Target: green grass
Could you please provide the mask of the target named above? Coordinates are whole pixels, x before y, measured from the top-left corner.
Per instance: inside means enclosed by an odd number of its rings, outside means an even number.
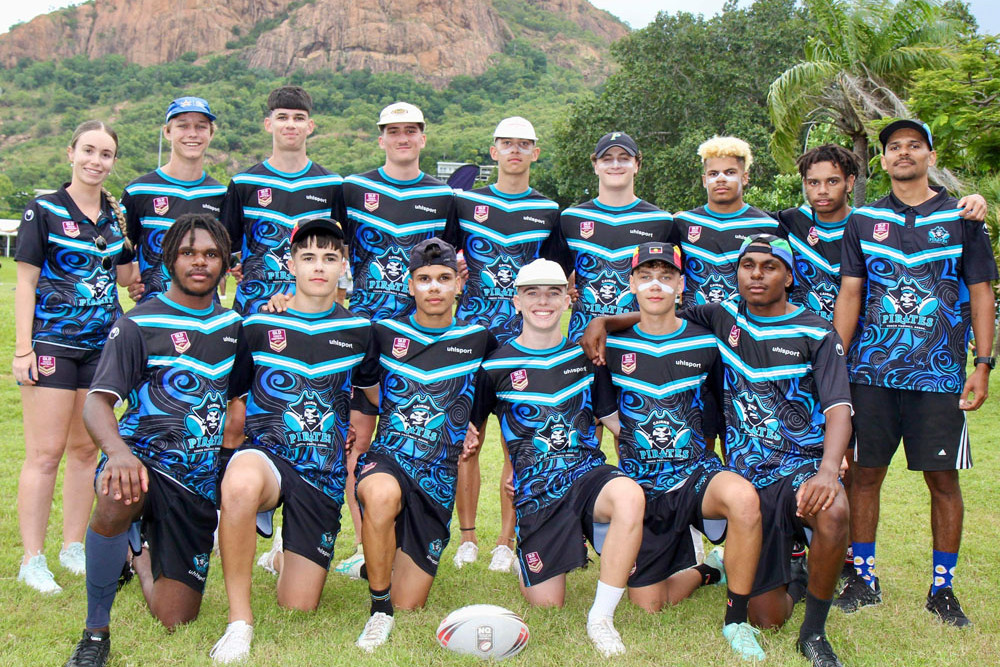
[[[830,639],[846,666],[976,665],[995,664],[1000,651],[1000,577],[994,539],[1000,522],[995,471],[1000,465],[998,424],[1000,399],[994,398],[970,420],[976,468],[962,475],[966,502],[965,535],[956,582],[957,592],[975,626],[965,631],[942,627],[922,609],[930,574],[929,500],[920,475],[906,471],[899,457],[886,480],[878,554],[885,604],[849,617],[833,610],[828,626]],[[473,603],[497,603],[523,615],[533,635],[525,651],[508,664],[532,666],[600,663],[585,634],[584,623],[598,575],[596,564],[569,576],[568,602],[564,609],[530,609],[520,596],[513,575],[488,572],[488,554],[500,526],[496,490],[500,461],[495,422],[490,428],[482,457],[484,485],[477,524],[482,545],[480,561],[457,572],[450,562],[458,541],[457,523],[426,609],[416,612],[397,612],[397,626],[388,645],[371,657],[352,646],[368,615],[366,582],[330,575],[318,613],[308,614],[280,610],[274,600],[274,578],[256,569],[253,591],[256,620],[251,665],[470,665],[476,660],[457,656],[437,647],[434,634],[439,621],[454,608]],[[14,498],[19,470],[24,456],[18,392],[6,365],[0,373],[0,404],[8,407],[0,422],[0,493],[7,501],[0,510],[0,665],[62,665],[79,636],[85,614],[86,597],[82,578],[74,578],[56,564],[51,567],[65,590],[59,596],[41,597],[15,581],[21,552]],[[615,619],[630,653],[617,665],[737,665],[720,636],[725,590],[715,587],[698,590],[692,598],[655,616],[644,613],[624,600]],[[227,607],[219,561],[214,557],[200,619],[169,635],[147,612],[138,584],[123,589],[113,609],[112,665],[209,665],[208,651],[225,629]],[[794,642],[803,613],[800,606],[785,630],[765,634],[766,665],[802,667],[806,663],[795,653]],[[0,273],[0,358],[10,359],[13,345],[13,262],[4,258]],[[57,560],[62,504],[57,489],[46,550],[50,563]],[[350,553],[353,537],[348,517],[335,549],[338,561]],[[261,539],[259,552],[271,545]]]

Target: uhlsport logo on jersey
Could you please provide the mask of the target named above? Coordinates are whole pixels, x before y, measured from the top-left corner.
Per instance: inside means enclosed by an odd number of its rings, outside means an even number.
[[[698,225],[694,225],[689,227],[687,237],[689,242],[696,242],[700,239],[702,231],[702,226]]]
[[[529,570],[537,574],[543,569],[543,562],[536,550],[535,552],[531,552],[525,555],[525,561]]]
[[[810,228],[806,239],[810,246],[814,246],[818,244],[820,240],[818,233],[814,225],[813,227]]]
[[[56,359],[54,356],[44,355],[37,356],[37,365],[39,373],[46,376],[50,376],[54,374],[56,370]]]
[[[519,369],[512,372],[510,376],[513,388],[518,391],[522,391],[527,388],[529,381],[527,371],[524,369]]]
[[[942,226],[937,226],[928,232],[928,242],[935,244],[946,245],[950,239],[950,233]]]
[[[436,539],[428,544],[428,548],[427,559],[434,564],[437,564],[440,558],[444,546],[442,540]]]
[[[65,235],[74,238],[78,237],[80,234],[79,226],[75,221],[69,220],[64,220],[62,223],[62,227]]]
[[[429,395],[417,393],[405,403],[397,408],[390,417],[391,426],[398,431],[405,433],[407,437],[429,444],[437,443],[441,437],[447,416]]]
[[[484,222],[488,219],[489,215],[489,206],[485,205],[476,205],[474,208],[474,212],[473,217],[475,221],[480,223]]]
[[[167,196],[153,197],[153,210],[158,215],[163,215],[167,213],[169,209],[169,200]]]
[[[938,299],[934,297],[917,282],[908,276],[904,276],[886,291],[881,300],[882,310],[880,325],[891,330],[900,328],[930,330],[934,325],[934,316],[940,305]]]
[[[283,329],[272,329],[268,331],[268,337],[269,347],[276,352],[281,352],[286,349],[287,341],[286,331]]]
[[[289,444],[307,443],[328,445],[333,442],[333,434],[330,432],[335,422],[335,413],[331,411],[330,404],[322,400],[318,392],[311,390],[305,390],[297,400],[289,404],[282,417],[285,426]]]
[[[191,348],[191,344],[187,332],[181,331],[172,333],[170,336],[174,348],[177,353],[182,354]]]
[[[684,460],[691,456],[690,443],[692,435],[691,430],[672,418],[668,410],[654,410],[635,432],[636,443],[639,447],[638,454],[640,461],[647,461]]]
[[[323,557],[330,557],[335,543],[336,533],[328,531],[321,534],[317,550]]]
[[[622,371],[626,374],[632,374],[637,368],[636,353],[624,353],[621,358],[621,365]]]
[[[410,343],[410,339],[403,337],[395,337],[392,346],[392,355],[397,358],[402,358],[407,354]]]
[[[589,238],[593,236],[594,232],[595,225],[593,221],[582,221],[580,224],[580,233],[581,237],[585,239]]]
[[[272,192],[271,188],[262,188],[257,190],[257,200],[259,205],[265,207],[269,206],[272,201]]]
[[[577,448],[577,432],[558,415],[550,415],[546,421],[536,432],[533,438],[533,444],[537,451],[548,456],[559,456],[572,455]]]
[[[364,207],[368,212],[373,212],[379,208],[380,202],[380,197],[379,193],[367,192],[364,195]]]
[[[873,240],[880,242],[885,241],[889,235],[889,222],[879,222],[874,225],[873,232]]]
[[[195,555],[192,560],[193,568],[187,573],[195,578],[199,581],[203,583],[206,579],[209,566],[209,553],[204,553]]]
[[[741,333],[741,329],[737,325],[733,325],[730,332],[727,340],[730,346],[734,348],[738,346]]]
[[[742,391],[734,401],[734,406],[742,426],[743,431],[751,436],[775,442],[781,439],[779,431],[780,425],[778,420],[773,417],[773,412],[765,407],[758,394],[752,394],[748,391]]]

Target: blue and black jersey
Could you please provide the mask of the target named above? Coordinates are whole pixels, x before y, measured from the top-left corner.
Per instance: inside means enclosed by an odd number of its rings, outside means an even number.
[[[201,178],[191,181],[183,181],[169,177],[160,168],[133,180],[125,189],[122,199],[122,204],[126,210],[128,236],[134,246],[144,288],[141,302],[169,289],[170,277],[163,264],[162,246],[164,234],[180,216],[191,213],[206,214],[219,218],[226,187],[203,172]]]
[[[455,193],[457,217],[461,232],[461,243],[469,273],[455,316],[466,321],[487,327],[501,345],[518,336],[521,330],[521,318],[514,308],[512,299],[516,292],[513,281],[523,266],[540,257],[566,264],[565,244],[560,242],[558,205],[531,188],[515,196],[501,192],[491,185],[480,189]]]
[[[851,382],[906,390],[961,393],[965,380],[965,365],[971,322],[968,285],[996,280],[998,273],[986,227],[983,223],[962,220],[957,202],[941,187],[935,196],[916,207],[906,205],[892,195],[854,211],[844,236],[841,275],[866,279],[861,326],[851,345],[849,360]]]
[[[840,286],[841,245],[847,222],[851,214],[842,220],[828,223],[819,220],[809,205],[803,205],[798,208],[790,209],[778,213],[780,236],[786,237],[794,253],[795,265],[795,284],[788,300],[806,307],[832,323],[834,306]]]
[[[760,233],[779,234],[778,222],[766,213],[748,205],[733,213],[725,214],[712,211],[707,204],[695,209],[675,214],[675,242],[679,244],[684,254],[685,286],[682,303],[684,308],[695,305],[721,302],[737,294],[737,263],[740,246],[746,238]]]
[[[562,211],[560,221],[562,234],[571,251],[575,273],[575,283],[579,296],[574,304],[568,331],[570,341],[576,341],[593,318],[601,316],[614,315],[635,310],[635,302],[628,285],[633,251],[637,245],[648,242],[669,242],[674,226],[672,215],[641,199],[623,207],[608,207],[595,199]]]
[[[342,222],[344,217],[342,183],[342,177],[310,161],[301,171],[294,173],[281,172],[265,161],[233,176],[224,199],[222,220],[229,233],[233,250],[241,252],[243,280],[239,283],[233,308],[243,315],[255,313],[276,293],[294,293],[295,279],[287,269],[287,262],[290,256],[290,234],[298,222],[320,217],[333,218]]]
[[[288,462],[304,480],[340,504],[343,500],[346,477],[344,446],[348,426],[353,373],[361,364],[368,349],[371,330],[369,321],[356,316],[336,304],[332,309],[319,313],[303,313],[292,310],[273,314],[263,312],[248,316],[244,322],[244,334],[252,360],[233,372],[233,384],[240,395],[248,388],[245,429],[249,442]]]
[[[402,468],[431,498],[450,511],[456,491],[458,459],[463,447],[473,399],[476,375],[484,357],[496,347],[495,340],[484,327],[453,320],[451,327],[430,329],[421,326],[411,317],[381,320],[373,325],[372,348],[354,384],[360,387],[380,385],[379,422],[370,451],[393,456]]]
[[[717,340],[712,332],[682,319],[680,327],[671,334],[656,336],[644,333],[637,325],[626,331],[609,335],[607,341],[607,366],[598,368],[599,375],[610,379],[616,392],[620,425],[619,448],[619,467],[642,486],[647,495],[669,491],[687,479],[694,468],[709,466],[721,468],[721,461],[712,453],[706,451],[702,425],[703,393],[711,371],[719,359]]]
[[[760,489],[782,479],[803,464],[822,458],[826,411],[836,406],[851,404],[843,344],[828,322],[801,306],[782,316],[764,318],[750,315],[742,298],[735,297],[720,304],[708,304],[685,309],[683,317],[714,332],[724,366],[727,464]]]
[[[214,503],[217,498],[218,451],[222,443],[231,372],[238,354],[241,334],[241,318],[234,312],[217,305],[201,310],[185,308],[161,294],[133,308],[116,322],[108,337],[90,390],[110,393],[129,405],[119,421],[119,433],[134,454],[149,468]]]
[[[514,470],[515,497],[514,503],[519,518],[533,514],[563,497],[577,479],[605,462],[595,431],[595,416],[607,417],[617,410],[610,384],[595,397],[595,370],[580,347],[565,339],[558,345],[550,349],[537,350],[524,347],[513,341],[502,347],[484,362],[477,383],[472,422],[481,427],[491,413],[496,412]]]
[[[401,181],[391,178],[380,168],[363,174],[350,176],[345,179],[344,192],[347,212],[346,241],[349,246],[349,259],[355,285],[350,302],[352,312],[374,321],[411,314],[415,309],[407,285],[410,250],[420,242],[436,236],[452,244],[457,245],[453,190],[443,182],[423,173],[413,180]]]
[[[102,196],[102,212],[98,221],[91,221],[81,212],[67,192],[65,184],[57,192],[33,199],[25,209],[20,223],[15,260],[38,267],[40,271],[36,289],[31,340],[78,349],[101,349],[113,324],[122,313],[116,284],[117,266],[130,263],[134,257],[124,247],[124,239],[110,207]]]

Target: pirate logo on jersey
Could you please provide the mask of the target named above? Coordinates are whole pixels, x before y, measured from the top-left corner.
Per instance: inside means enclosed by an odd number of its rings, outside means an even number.
[[[904,276],[888,289],[881,299],[881,304],[884,311],[881,317],[881,326],[888,328],[908,328],[928,330],[934,327],[934,316],[939,306],[939,301],[923,288],[912,278]]]
[[[558,415],[551,415],[541,427],[537,429],[533,439],[533,445],[539,453],[549,456],[563,456],[571,454],[577,447],[578,436],[576,430]]]
[[[814,312],[831,322],[838,291],[837,287],[829,281],[822,281],[809,291],[806,298],[808,307]]]
[[[719,303],[727,299],[733,291],[733,287],[725,277],[717,273],[713,273],[708,276],[704,282],[699,288],[695,299],[698,304],[713,303]]]
[[[406,292],[405,278],[407,274],[407,263],[399,249],[392,246],[376,257],[370,265],[370,279],[367,286],[369,290],[378,290],[402,293]]]
[[[263,262],[266,270],[265,277],[268,280],[286,280],[288,276],[287,266],[291,256],[290,251],[290,238],[285,238],[275,246],[268,249],[263,258]]]
[[[416,394],[393,412],[390,418],[390,422],[393,428],[404,433],[409,437],[427,443],[434,443],[438,441],[444,427],[447,415],[434,401],[431,397],[425,394]]]
[[[631,292],[623,287],[617,275],[611,271],[605,270],[590,282],[584,290],[584,300],[597,307],[588,309],[594,312],[605,312],[612,313],[617,312],[617,307],[632,297]]]
[[[689,444],[692,436],[691,430],[681,423],[674,420],[668,411],[654,410],[635,432],[636,443],[639,447],[638,455],[641,461],[659,461],[683,459],[689,458],[690,454]]]
[[[501,254],[488,266],[481,271],[481,281],[483,286],[484,296],[502,299],[508,299],[514,296],[515,292],[513,286],[516,275],[515,261],[508,255]]]
[[[90,306],[111,304],[114,300],[113,295],[114,281],[109,273],[99,266],[86,277],[75,284],[75,288],[78,295],[77,306]]]
[[[943,226],[937,226],[928,232],[928,242],[933,244],[946,245],[950,238],[950,234]]]
[[[774,413],[765,407],[758,394],[743,390],[734,401],[734,406],[740,421],[738,426],[742,431],[754,437],[774,442],[780,440],[779,427],[779,421],[772,417]]]
[[[328,432],[334,424],[335,415],[330,409],[330,405],[322,401],[318,393],[308,389],[293,403],[289,404],[282,418],[285,425],[289,432],[289,437],[293,443],[302,441],[313,442],[329,442]],[[328,436],[325,440],[314,437],[306,437],[299,434],[320,434]]]
[[[217,447],[221,442],[221,436],[225,417],[226,403],[225,398],[221,392],[209,392],[198,406],[194,407],[185,419],[185,425],[189,433],[193,437],[188,445],[199,445],[205,447]]]
[[[166,214],[170,207],[168,197],[164,196],[154,197],[152,202],[153,204],[153,209],[156,214],[161,216]]]

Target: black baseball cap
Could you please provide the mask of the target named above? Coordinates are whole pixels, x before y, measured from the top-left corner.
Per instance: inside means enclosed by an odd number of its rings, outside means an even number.
[[[432,237],[419,243],[412,249],[409,259],[409,272],[426,266],[439,265],[458,271],[458,265],[456,252],[454,247],[448,243],[436,237]]]
[[[296,240],[309,231],[313,230],[322,232],[342,241],[345,237],[340,223],[330,218],[314,218],[298,223],[291,233],[290,242],[294,244]]]
[[[899,119],[892,122],[879,132],[879,139],[884,152],[886,144],[887,144],[892,134],[901,129],[914,129],[925,138],[930,149],[934,151],[933,141],[931,131],[928,125],[918,119]]]
[[[662,261],[674,267],[679,271],[682,271],[681,253],[680,248],[670,243],[654,242],[649,242],[637,246],[632,255],[631,267],[633,271],[643,264],[652,261]]]
[[[595,154],[598,159],[611,148],[617,146],[623,149],[630,155],[634,157],[638,155],[639,151],[637,144],[629,135],[623,132],[616,131],[605,134],[598,142],[595,149]]]

